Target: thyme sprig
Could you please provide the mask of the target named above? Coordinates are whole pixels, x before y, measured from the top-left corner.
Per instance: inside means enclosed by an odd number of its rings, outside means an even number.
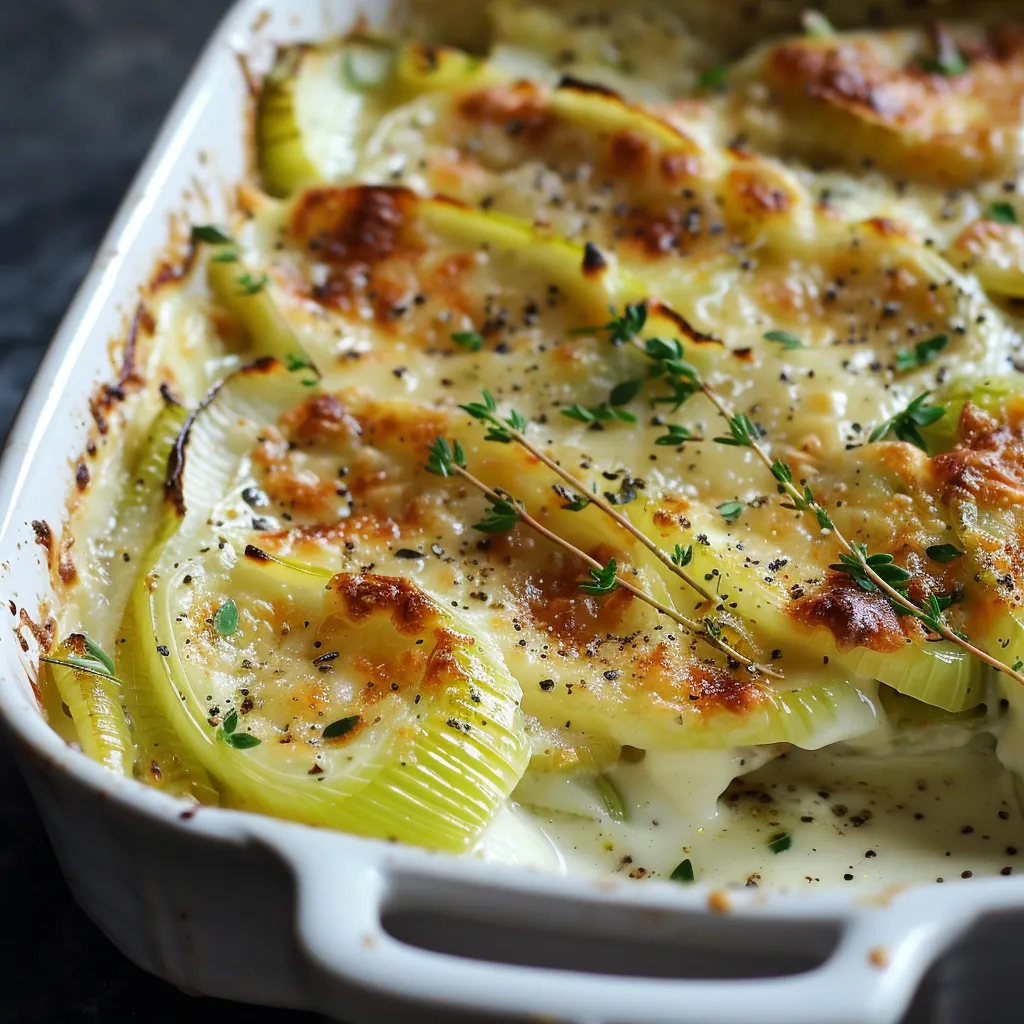
[[[931,394],[929,390],[917,396],[901,411],[875,428],[869,436],[869,442],[876,442],[884,439],[890,434],[895,435],[899,440],[913,444],[928,454],[928,440],[921,434],[919,427],[927,427],[943,417],[946,411],[944,406],[930,405],[927,401]]]
[[[526,420],[514,409],[506,419],[499,415],[497,403],[490,391],[483,390],[483,402],[469,403],[460,407],[475,419],[484,423],[488,429],[485,439],[502,443],[517,443],[577,492],[587,492],[586,484],[552,459],[525,436]],[[616,510],[613,504],[626,504],[624,492],[620,492],[612,501],[605,495],[594,493],[587,494],[588,502],[593,504],[639,542],[664,565],[706,601],[714,600],[712,594],[679,565],[673,562],[672,558],[633,524],[626,516]],[[586,505],[569,505],[568,510],[579,511]],[[640,318],[641,326],[644,318]]]
[[[563,550],[575,556],[588,566],[590,578],[580,583],[580,590],[595,595],[605,595],[622,588],[680,626],[688,633],[725,655],[733,663],[745,666],[753,672],[776,678],[783,678],[778,671],[757,663],[738,652],[723,638],[721,626],[708,615],[700,624],[660,601],[621,573],[614,557],[603,564],[532,517],[524,503],[505,491],[490,487],[468,469],[464,450],[460,444],[439,436],[429,448],[426,470],[440,476],[461,478],[485,496],[491,504],[488,513],[475,527],[486,532],[504,532],[521,523]],[[673,555],[667,556],[672,564],[680,568],[692,558],[692,552],[677,545]]]
[[[657,358],[664,368],[661,372],[676,375],[693,393],[702,392],[729,427],[729,435],[714,439],[720,444],[749,448],[776,480],[779,492],[789,498],[787,506],[798,512],[812,514],[823,531],[829,531],[843,551],[832,567],[851,577],[866,591],[872,588],[883,595],[897,611],[912,615],[933,633],[958,646],[984,663],[1024,685],[1023,665],[1011,667],[970,642],[966,635],[951,628],[944,618],[941,598],[929,599],[922,605],[911,600],[888,555],[884,561],[869,553],[865,545],[851,543],[836,526],[829,513],[806,483],[796,481],[791,466],[779,459],[773,459],[761,442],[765,432],[744,413],[738,413],[685,361],[682,343],[677,340],[640,339],[638,328],[628,340],[649,358]],[[944,407],[927,405],[928,391],[914,398],[904,411],[875,429],[870,440],[879,440],[890,432],[926,450],[926,441],[916,428],[929,425],[945,415]],[[619,335],[638,322],[643,326],[647,316],[640,317],[634,312],[626,323],[625,318],[614,318],[606,328],[610,333],[612,324]],[[662,350],[673,352],[670,361],[660,356]]]

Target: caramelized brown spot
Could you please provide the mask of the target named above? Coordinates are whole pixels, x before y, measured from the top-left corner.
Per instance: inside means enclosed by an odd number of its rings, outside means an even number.
[[[434,630],[436,644],[429,657],[422,681],[424,688],[437,689],[449,684],[464,681],[466,677],[466,672],[459,663],[456,655],[459,650],[474,646],[476,640],[472,637],[444,627]]]
[[[763,700],[763,693],[759,685],[751,678],[736,678],[727,670],[717,666],[697,665],[689,670],[690,700],[703,712],[711,712],[723,710],[738,714],[745,713]]]
[[[151,314],[144,304],[138,303],[126,340],[121,365],[116,383],[102,385],[90,398],[90,411],[99,433],[105,435],[109,429],[108,416],[111,410],[141,384],[143,379],[137,364],[137,358],[140,338],[143,333],[151,335],[155,328],[155,323]]]
[[[999,422],[970,402],[962,410],[959,424],[960,442],[950,450],[931,459],[932,470],[944,488],[944,499],[947,503],[958,493],[965,493],[984,503],[1004,506],[1018,504],[1024,500],[1024,426],[1011,409],[1007,422]]]
[[[70,553],[75,541],[73,536],[68,535],[62,540],[58,562],[58,573],[61,580],[65,585],[71,584],[77,577],[77,571]]]
[[[696,344],[704,344],[723,345],[722,341],[714,336],[698,331],[683,315],[667,304],[656,300],[648,302],[649,314],[661,316],[671,321],[685,338]]]
[[[690,153],[680,151],[666,152],[660,157],[659,168],[661,175],[668,183],[673,184],[683,180],[697,176],[700,171],[700,163],[697,157]]]
[[[45,652],[49,652],[52,646],[56,630],[56,620],[49,615],[41,625],[34,622],[25,609],[21,608],[19,612],[19,626],[25,628],[32,634],[40,648]],[[28,649],[23,643],[23,649]]]
[[[744,213],[751,217],[760,218],[767,214],[787,214],[793,206],[792,198],[788,192],[778,187],[762,172],[755,167],[741,167],[730,172],[729,183],[732,190],[737,197]]]
[[[605,597],[589,595],[579,589],[579,582],[587,576],[587,565],[577,558],[555,555],[546,569],[516,576],[509,582],[512,591],[527,610],[532,622],[566,648],[577,649],[584,647],[590,642],[618,632],[633,601],[633,595],[621,589]]]
[[[390,577],[371,574],[353,574],[341,573],[332,578],[330,587],[344,606],[345,613],[351,621],[358,623],[377,613],[388,614],[395,629],[404,636],[421,635],[438,616],[438,610],[429,597],[411,581],[400,577]]]
[[[563,75],[558,82],[558,88],[588,94],[597,95],[617,100],[624,103],[622,96],[612,89],[600,84],[583,80],[567,75]]]
[[[539,87],[531,82],[520,81],[510,85],[500,85],[471,93],[462,100],[458,110],[464,117],[472,121],[492,124],[504,128],[508,133],[521,137],[531,144],[537,144],[548,134],[555,122],[555,117],[549,112],[547,94]]]
[[[609,171],[614,175],[627,176],[642,174],[648,166],[651,155],[651,144],[645,137],[634,131],[626,130],[615,134],[610,141],[607,159]]]
[[[286,413],[281,419],[281,424],[292,437],[313,441],[350,441],[359,437],[361,430],[358,421],[348,413],[339,398],[333,394],[320,394],[307,399]]]
[[[35,542],[46,549],[48,553],[52,551],[52,533],[48,524],[44,521],[33,520],[31,524],[35,537]]]
[[[75,476],[76,488],[81,492],[86,492],[91,479],[88,467],[84,461],[80,461],[77,466]]]
[[[799,123],[801,136],[793,138],[817,159],[821,154],[850,164],[869,158],[882,168],[916,179],[934,180],[950,184],[975,185],[980,177],[1013,172],[1016,164],[1024,87],[1024,34],[1018,29],[990,29],[987,42],[979,47],[966,40],[959,44],[969,61],[965,73],[948,76],[924,68],[916,55],[907,64],[897,60],[895,51],[865,39],[817,40],[804,38],[777,47],[765,61],[765,77],[774,94],[790,105],[790,123]]]
[[[913,233],[905,223],[882,217],[869,218],[864,222],[865,226],[883,238],[911,238]]]
[[[357,186],[349,188],[318,188],[307,190],[301,197],[292,214],[290,232],[325,262],[342,266],[369,265],[379,262],[405,248],[405,234],[409,216],[417,201],[413,193],[403,187]]]
[[[901,649],[908,642],[900,618],[883,595],[865,591],[846,575],[829,573],[824,584],[815,592],[795,601],[789,608],[790,615],[798,622],[811,628],[824,626],[831,632],[839,649],[845,651],[858,647],[863,647],[880,652],[893,652]]]

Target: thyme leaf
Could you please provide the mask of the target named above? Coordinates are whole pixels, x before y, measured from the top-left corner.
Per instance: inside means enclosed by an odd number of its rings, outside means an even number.
[[[452,333],[450,337],[453,342],[469,351],[474,352],[480,351],[483,346],[484,341],[482,335],[478,332],[470,330],[471,331],[460,331]]]
[[[1018,218],[1014,207],[1009,202],[993,202],[987,206],[984,212],[985,219],[997,223],[1005,225],[1013,225],[1018,223]]]
[[[239,624],[239,613],[237,605],[233,599],[229,598],[218,609],[213,618],[213,623],[215,631],[222,636],[229,636],[237,632]]]
[[[473,525],[474,529],[489,533],[496,533],[507,532],[514,528],[520,517],[518,509],[510,500],[503,498],[491,499],[491,505],[484,518]]]
[[[806,348],[807,346],[796,336],[788,332],[781,330],[771,330],[763,335],[764,339],[771,342],[779,343],[783,351],[787,351]]]
[[[231,243],[233,239],[214,225],[206,224],[208,225],[193,225],[191,229],[191,240],[193,244],[202,242],[215,245]]]
[[[895,359],[895,367],[898,372],[905,372],[926,365],[933,360],[935,356],[945,348],[948,343],[948,335],[940,334],[915,344],[912,349],[904,349],[897,352]]]
[[[876,427],[869,436],[869,442],[877,442],[892,434],[899,440],[916,445],[927,454],[928,450],[928,442],[918,428],[928,426],[943,417],[946,411],[945,406],[929,405],[927,401],[932,392],[926,391],[914,398],[905,409]]]
[[[619,589],[620,584],[616,578],[617,572],[617,565],[615,557],[609,559],[605,566],[600,569],[589,569],[591,581],[580,583],[580,589],[585,592],[596,595],[605,595]]]
[[[941,563],[947,563],[955,560],[963,556],[965,552],[957,548],[955,545],[944,543],[926,547],[926,555],[934,561]]]

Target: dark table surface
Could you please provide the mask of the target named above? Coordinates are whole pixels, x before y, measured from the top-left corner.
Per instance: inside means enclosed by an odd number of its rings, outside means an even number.
[[[168,4],[135,0],[3,0],[0,4],[0,135],[5,141],[0,167],[0,441],[6,434],[21,397],[118,204],[202,44],[227,5],[226,0],[175,0]],[[310,1017],[191,998],[142,972],[124,958],[72,902],[26,788],[0,745],[0,904],[6,912],[0,928],[0,1022],[31,1022],[148,1019],[216,1019],[219,1023],[315,1020]]]

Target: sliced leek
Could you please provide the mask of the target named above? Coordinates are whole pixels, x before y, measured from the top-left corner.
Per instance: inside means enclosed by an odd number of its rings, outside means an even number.
[[[294,717],[283,734],[265,705],[282,708],[281,687],[301,693],[317,682],[316,648],[310,645],[307,665],[262,687],[258,672],[248,687],[260,703],[246,717],[246,735],[260,742],[245,750],[228,744],[210,723],[211,710],[204,694],[234,685],[230,666],[266,631],[258,598],[241,603],[246,624],[235,639],[215,638],[206,643],[195,631],[202,625],[189,604],[196,599],[196,559],[182,560],[173,540],[154,570],[160,575],[152,592],[143,585],[136,592],[134,613],[151,621],[151,641],[141,644],[148,670],[182,744],[203,763],[231,803],[288,818],[441,849],[460,850],[472,843],[518,782],[530,757],[518,710],[519,688],[484,642],[406,581],[377,577],[336,576],[324,589],[322,609],[305,609],[329,660],[319,663],[338,675],[344,667],[349,694],[341,707],[328,700],[315,717]],[[353,649],[395,667],[381,685],[385,692],[368,704],[359,697],[362,680],[337,652]],[[405,603],[390,607],[367,596],[399,591]],[[324,725],[355,721],[337,741]],[[416,627],[410,625],[409,604],[416,605]]]
[[[207,277],[210,288],[218,302],[240,323],[249,339],[253,353],[273,357],[298,375],[306,386],[314,386],[319,378],[319,372],[307,353],[294,328],[284,315],[271,293],[272,283],[267,275],[246,264],[233,241],[210,246],[207,264]]]
[[[92,644],[84,634],[73,634],[44,659],[65,705],[73,721],[78,740],[84,753],[119,774],[131,775],[134,753],[128,722],[121,704],[120,681],[113,675],[108,657],[100,659],[91,655]]]
[[[761,558],[732,544],[727,534],[706,514],[690,516],[690,529],[683,529],[670,515],[659,515],[655,506],[636,509],[636,523],[664,546],[680,545],[692,548],[692,570],[697,577],[715,580],[719,599],[728,609],[735,605],[736,627],[741,633],[748,632],[751,640],[769,649],[785,637],[787,655],[820,660],[823,649],[829,658],[855,675],[885,683],[910,696],[953,712],[974,706],[984,698],[984,673],[980,664],[965,651],[947,643],[932,643],[919,638],[893,650],[877,651],[861,646],[846,648],[838,646],[833,635],[826,628],[810,629],[795,620],[791,612],[794,603],[784,582],[761,570],[772,558]],[[698,542],[697,535],[705,536],[707,543]]]
[[[283,50],[260,90],[256,116],[257,151],[263,187],[271,196],[286,197],[305,185],[327,180],[341,180],[355,169],[360,148],[385,108],[380,94],[391,73],[393,50],[389,44],[362,37],[343,43],[340,48],[295,47]]]
[[[280,365],[259,363],[230,378],[191,419],[178,444],[169,484],[180,525],[153,554],[151,567],[137,585],[131,608],[144,672],[186,755],[203,766],[226,802],[300,820],[448,850],[464,849],[474,841],[524,773],[531,753],[518,706],[521,694],[493,647],[407,579],[345,573],[329,577],[258,551],[232,530],[230,544],[211,532],[210,521],[225,525],[228,510],[248,481],[248,447],[261,426],[273,422],[303,391]],[[214,613],[230,598],[238,609],[237,623],[222,633]]]

